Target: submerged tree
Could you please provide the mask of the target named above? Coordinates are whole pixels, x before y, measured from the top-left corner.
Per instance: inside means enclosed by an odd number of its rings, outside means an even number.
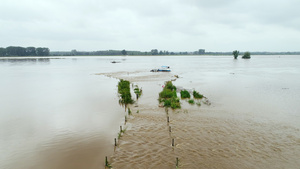
[[[232,53],[234,57],[234,59],[238,59],[237,58],[239,54],[239,51],[235,50],[236,51],[232,51],[234,52]]]
[[[251,52],[245,52],[243,56],[241,57],[244,59],[250,59],[251,58],[250,53]]]
[[[131,97],[130,86],[130,82],[126,80],[121,79],[118,84],[118,93],[119,93],[121,98],[120,99],[119,101],[120,103],[125,105],[125,111],[126,109],[128,104],[132,104],[134,102]]]
[[[180,101],[178,97],[177,98],[177,94],[176,90],[177,90],[176,86],[173,85],[171,81],[167,81],[163,90],[159,94],[159,99],[158,99],[160,103],[163,103],[163,106],[166,107],[171,107],[173,109],[181,108]]]

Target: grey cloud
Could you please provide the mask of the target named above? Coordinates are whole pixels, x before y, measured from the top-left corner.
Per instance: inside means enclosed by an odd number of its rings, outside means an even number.
[[[300,43],[300,35],[299,31],[300,25],[300,15],[297,8],[300,4],[297,0],[279,0],[275,1],[267,0],[230,0],[226,1],[220,0],[155,0],[151,1],[147,0],[76,0],[42,0],[38,1],[32,0],[3,0],[0,12],[0,22],[1,28],[0,35],[2,39],[0,46],[18,45],[23,46],[41,46],[40,43],[54,50],[68,50],[76,48],[83,50],[114,49],[150,50],[154,48],[165,50],[195,50],[202,48],[212,51],[225,51],[234,49],[247,50],[297,50],[295,43]],[[274,40],[278,34],[282,35],[280,43]],[[282,44],[293,43],[288,46]],[[263,45],[266,49],[261,49]]]

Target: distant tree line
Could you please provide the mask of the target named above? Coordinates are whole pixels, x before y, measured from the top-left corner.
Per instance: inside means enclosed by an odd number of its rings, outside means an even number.
[[[247,52],[243,52],[235,51],[235,53],[231,52],[206,52],[205,49],[200,49],[196,51],[190,52],[185,51],[183,52],[172,52],[164,50],[153,49],[150,51],[131,51],[123,49],[124,50],[113,50],[91,51],[78,51],[74,49],[75,50],[69,51],[52,51],[50,52],[49,48],[43,47],[28,47],[11,46],[4,48],[0,47],[0,57],[3,56],[58,56],[101,56],[124,55],[137,55],[135,56],[144,55],[231,55],[233,54],[236,59],[239,54],[243,55]],[[251,55],[300,55],[300,52],[251,52]],[[247,58],[248,54],[246,54]]]
[[[36,47],[38,48],[32,47],[24,47],[14,46],[10,46],[5,48],[0,48],[0,56],[48,56],[50,55],[50,51],[49,48],[43,47]]]
[[[63,52],[64,51],[54,51],[50,53],[50,55],[55,56],[100,56],[98,55],[102,56],[121,55],[201,55],[206,54],[204,49],[199,49],[198,51],[190,52],[170,52],[165,50],[161,50],[153,49],[150,51],[144,51],[146,52],[138,51],[128,51],[124,49],[125,50],[113,50],[95,51],[88,52],[86,51],[78,51],[74,49],[75,50]]]

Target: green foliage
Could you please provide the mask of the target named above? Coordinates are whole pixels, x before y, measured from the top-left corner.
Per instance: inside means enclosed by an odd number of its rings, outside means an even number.
[[[171,100],[170,99],[166,99],[165,101],[164,99],[164,107],[171,107]]]
[[[201,106],[201,103],[199,102],[196,103],[197,106]]]
[[[162,98],[166,99],[174,97],[177,97],[177,95],[176,91],[171,91],[173,90],[167,89],[166,88],[161,92],[159,93],[159,97]]]
[[[250,52],[245,52],[243,56],[241,57],[244,59],[250,59],[251,58],[250,54],[251,56]]]
[[[178,98],[173,97],[172,99],[171,97],[171,107],[172,109],[181,108],[180,101]]]
[[[140,96],[142,95],[142,89],[139,88],[137,84],[136,86],[135,84],[134,93]]]
[[[126,50],[123,50],[121,51],[122,55],[127,55],[127,54]]]
[[[191,99],[187,101],[189,102],[187,103],[191,104],[195,104],[194,100],[192,99]]]
[[[167,81],[165,85],[165,88],[168,89],[173,90],[171,91],[176,91],[177,90],[176,85],[175,87],[172,83],[172,81]]]
[[[44,48],[38,47],[40,48],[36,48],[36,55],[39,56],[49,56],[49,54],[50,50],[48,48]]]
[[[119,83],[118,84],[118,92],[121,93],[123,89],[130,89],[130,82],[126,80],[121,79]]]
[[[202,99],[203,97],[203,95],[202,95],[198,92],[194,90],[193,93],[194,98],[197,99]]]
[[[180,92],[181,98],[190,98],[190,94],[187,90],[183,90]]]
[[[170,107],[174,109],[179,108],[181,108],[180,103],[180,101],[177,96],[176,87],[171,83],[173,82],[169,81],[165,83],[165,86],[163,90],[159,94],[159,99],[158,99],[160,103],[163,102],[164,107]]]
[[[6,56],[6,49],[4,48],[0,48],[0,56]]]
[[[0,56],[49,56],[50,52],[49,48],[44,48],[38,47],[40,48],[31,47],[23,48],[25,47],[14,46],[10,46],[6,48],[0,48]]]
[[[105,167],[110,168],[112,168],[112,166],[107,160],[105,163]]]
[[[239,51],[235,50],[236,51],[232,51],[234,52],[232,53],[234,57],[234,59],[238,59],[237,58],[239,54]]]
[[[119,140],[122,136],[122,134],[124,134],[126,130],[127,129],[125,129],[121,130],[118,134],[118,138]]]
[[[132,97],[131,99],[130,86],[130,82],[125,80],[121,79],[119,83],[118,84],[118,93],[120,94],[121,98],[119,102],[122,104],[128,105],[126,104],[132,104],[133,102]]]
[[[128,108],[128,115],[131,115],[132,113],[130,108]]]
[[[158,50],[156,49],[152,49],[151,52],[152,55],[158,55]]]

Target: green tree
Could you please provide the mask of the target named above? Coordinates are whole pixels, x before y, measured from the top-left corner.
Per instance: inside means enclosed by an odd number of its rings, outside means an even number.
[[[43,48],[40,47],[36,48],[36,55],[39,56],[49,56],[50,50],[47,48]]]
[[[71,51],[71,55],[76,56],[77,55],[77,51],[78,50],[74,49],[72,50]]]
[[[158,50],[156,49],[152,49],[151,52],[152,55],[158,55]]]
[[[26,49],[22,47],[10,46],[6,48],[6,52],[8,56],[26,56]]]
[[[251,52],[245,52],[243,56],[241,57],[244,59],[250,59],[251,58],[250,53]]]
[[[36,56],[36,51],[35,47],[27,47],[26,50],[26,55],[29,56]]]
[[[127,51],[125,49],[121,51],[122,55],[127,55]]]
[[[0,48],[0,56],[6,56],[6,49],[4,48]]]
[[[237,59],[239,54],[239,51],[235,50],[236,51],[232,51],[234,52],[232,53],[234,57],[234,59]]]

